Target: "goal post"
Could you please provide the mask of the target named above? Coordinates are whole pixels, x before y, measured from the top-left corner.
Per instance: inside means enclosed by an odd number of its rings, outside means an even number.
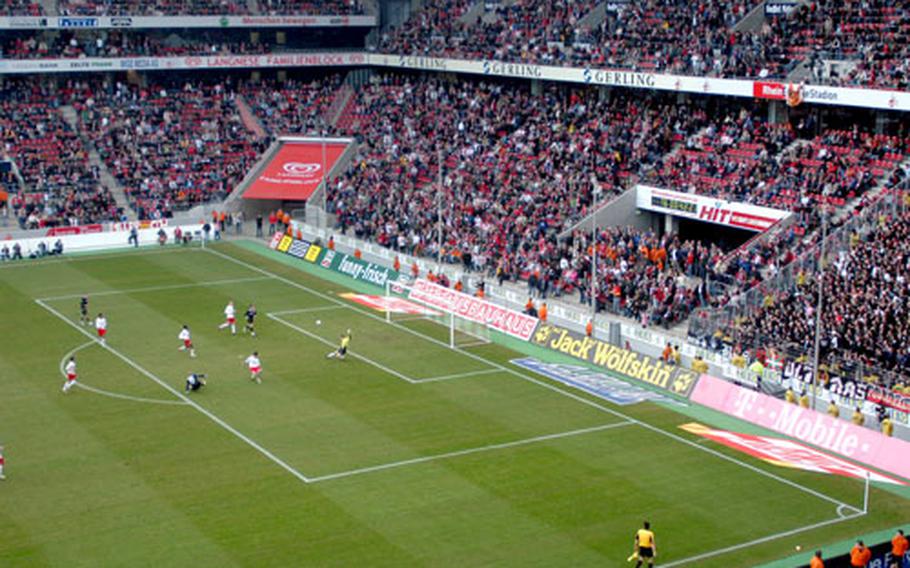
[[[444,342],[452,349],[489,344],[491,340],[489,326],[460,316],[452,311],[429,305],[411,296],[411,286],[403,284],[387,282],[385,289],[385,320],[390,323],[404,326],[413,331],[429,336],[438,341]]]

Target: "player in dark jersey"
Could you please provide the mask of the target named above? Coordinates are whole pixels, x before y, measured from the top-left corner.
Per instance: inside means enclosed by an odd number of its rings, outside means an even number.
[[[82,296],[79,303],[80,311],[80,322],[84,325],[91,325],[91,320],[88,315],[88,303],[89,301],[87,296]]]
[[[257,310],[253,304],[250,304],[248,308],[245,313],[245,321],[244,332],[250,332],[251,336],[256,337],[255,327],[255,318],[257,314]]]
[[[185,392],[188,393],[200,390],[204,386],[206,385],[206,375],[202,374],[192,373],[187,377],[186,381]]]

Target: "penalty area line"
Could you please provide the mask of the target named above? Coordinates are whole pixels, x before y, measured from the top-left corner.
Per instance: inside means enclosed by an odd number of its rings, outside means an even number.
[[[140,397],[109,391],[91,386],[77,379],[75,386],[86,391],[112,398],[142,403],[185,406],[185,402],[178,400],[169,400],[155,399]],[[94,339],[72,349],[64,355],[60,362],[59,369],[62,376],[66,379],[65,365],[68,359],[80,351],[98,343]]]
[[[478,447],[393,462],[329,474],[310,478],[311,482],[315,483],[401,467],[485,452],[522,446],[552,440],[565,438],[627,426],[633,424],[630,422],[620,422],[604,425],[558,433],[538,436],[514,441]]]
[[[216,415],[203,407],[128,357],[109,345],[99,343],[100,346],[149,379],[156,383],[176,397],[202,414],[213,422],[239,439],[254,449],[262,455],[304,483],[310,483],[310,479],[277,456],[238,430]],[[39,300],[34,300],[37,304],[85,336],[97,342],[91,334],[54,308]]]

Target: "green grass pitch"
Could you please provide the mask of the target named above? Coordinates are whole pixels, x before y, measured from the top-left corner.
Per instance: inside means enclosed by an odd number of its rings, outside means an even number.
[[[441,344],[447,330],[428,321],[387,324],[380,314],[337,297],[350,288],[237,245],[224,244],[211,249],[157,249],[0,266],[3,336],[0,349],[0,442],[6,446],[7,480],[0,483],[0,566],[624,566],[641,520],[649,518],[657,534],[658,563],[693,566],[750,566],[785,556],[798,544],[807,548],[907,521],[908,502],[894,493],[872,488],[870,514],[838,523],[837,502],[860,506],[863,488],[857,481],[783,469],[703,442],[677,427],[693,419],[655,402],[620,408],[565,388],[510,364],[517,346],[494,343],[454,351]],[[251,301],[259,308],[258,338],[217,329],[229,298],[241,313]],[[107,348],[93,342],[93,329],[78,324],[78,295],[89,294],[91,313],[104,312],[110,323]],[[75,352],[83,387],[62,395],[61,360]],[[325,358],[345,328],[353,329],[352,356],[342,362]],[[183,378],[192,371],[208,374],[208,387],[183,399]],[[252,383],[242,360],[257,349],[264,365],[263,384]],[[178,351],[177,333],[185,322],[192,330],[199,357]],[[749,542],[791,531],[795,533],[746,546]]]

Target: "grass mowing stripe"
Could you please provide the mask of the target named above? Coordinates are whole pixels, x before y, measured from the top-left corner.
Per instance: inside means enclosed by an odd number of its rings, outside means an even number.
[[[241,440],[303,482],[309,484],[309,478],[242,433],[220,418],[175,389],[164,381],[115,349],[106,344],[101,344],[102,347],[145,376],[150,379],[175,396],[204,415],[215,423]],[[35,300],[37,304],[75,329],[80,333],[94,340],[91,334],[55,309],[40,300]]]
[[[718,451],[698,444],[669,431],[660,428],[604,406],[596,402],[567,391],[470,352],[454,347],[453,349],[469,357],[517,377],[615,416],[632,422],[649,430],[729,462],[736,464],[749,470],[836,505],[844,505],[856,510],[853,506],[810,488]],[[329,301],[427,340],[449,348],[448,344],[410,329],[393,321],[389,322],[381,317],[299,283],[208,247],[207,252],[261,274],[267,275],[299,289]]]
[[[41,301],[47,302],[78,298],[84,296],[96,297],[114,295],[171,290],[199,287],[234,284],[267,280],[269,277],[251,277],[247,278],[241,278],[211,281],[207,281],[170,285],[164,285],[148,287],[129,289],[112,290],[99,292],[87,292],[49,297],[40,298]]]
[[[185,405],[185,402],[178,400],[171,400],[153,399],[122,394],[90,386],[78,380],[75,386],[86,391],[108,397],[142,403],[174,405]],[[65,365],[67,360],[76,353],[88,347],[98,343],[93,339],[72,349],[64,355],[60,362],[59,369],[62,376],[66,379],[67,375],[65,369]]]
[[[361,468],[315,477],[309,480],[314,483],[347,477],[405,466],[424,463],[501,449],[516,447],[545,441],[559,439],[631,425],[631,422],[619,422],[604,425],[553,434],[543,435],[525,439],[473,448],[464,449],[435,455],[427,456]]]

